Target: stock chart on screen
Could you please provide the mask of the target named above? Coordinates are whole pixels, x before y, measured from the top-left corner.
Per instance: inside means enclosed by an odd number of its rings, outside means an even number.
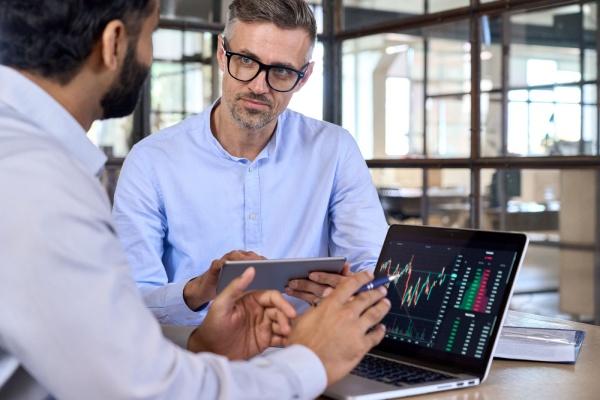
[[[386,338],[415,344],[475,358],[481,358],[497,318],[501,300],[517,254],[511,251],[493,251],[483,248],[471,248],[434,245],[405,241],[388,243],[384,248],[380,263],[377,267],[376,277],[398,275],[397,279],[389,284],[388,296],[393,306],[384,320],[387,329]]]

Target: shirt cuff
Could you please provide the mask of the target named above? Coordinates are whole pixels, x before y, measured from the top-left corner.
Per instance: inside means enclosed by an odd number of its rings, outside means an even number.
[[[263,356],[275,364],[284,365],[292,374],[296,378],[296,382],[291,382],[294,386],[298,387],[300,391],[299,398],[304,399],[312,399],[316,398],[323,393],[327,386],[327,376],[326,371],[321,361],[313,351],[306,347],[301,345],[295,345],[282,349],[269,352]]]
[[[161,324],[196,326],[200,324],[205,318],[208,306],[202,310],[197,312],[190,309],[184,301],[183,290],[188,281],[172,283],[156,288],[143,289],[144,298],[147,305],[154,314]]]

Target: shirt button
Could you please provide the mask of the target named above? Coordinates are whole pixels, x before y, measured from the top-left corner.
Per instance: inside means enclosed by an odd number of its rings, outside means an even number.
[[[249,174],[250,173],[252,173],[254,169],[251,167],[248,169]]]

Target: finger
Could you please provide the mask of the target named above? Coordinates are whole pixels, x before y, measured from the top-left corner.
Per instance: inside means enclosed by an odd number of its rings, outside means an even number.
[[[385,337],[386,327],[382,324],[378,324],[377,326],[373,328],[370,332],[365,335],[366,340],[369,347],[369,350],[380,343],[383,339]]]
[[[354,295],[355,299],[351,302],[349,302],[349,306],[357,313],[360,315],[387,295],[387,289],[383,286],[376,289],[363,292],[355,296]]]
[[[341,282],[331,294],[329,297],[336,301],[340,304],[343,304],[347,302],[349,298],[353,296],[360,287],[368,283],[373,280],[373,276],[372,272],[368,271],[362,271],[346,278],[343,282]]]
[[[249,267],[244,271],[242,275],[236,278],[228,285],[225,288],[216,298],[212,307],[224,308],[226,311],[232,309],[235,303],[242,295],[254,278],[255,274],[255,270],[253,267]]]
[[[330,288],[330,286],[317,283],[311,281],[306,279],[297,279],[289,281],[288,286],[292,289],[299,292],[303,292],[310,293],[316,296],[320,297],[324,297],[324,293],[326,289]]]
[[[362,329],[366,332],[381,321],[389,311],[391,306],[390,301],[386,298],[384,298],[371,307],[367,309],[359,319]]]
[[[277,335],[273,335],[271,338],[270,345],[272,347],[286,347],[287,337],[282,337]]]
[[[331,286],[335,288],[344,277],[339,274],[320,272],[313,272],[309,274],[309,279],[314,282],[318,284]]]
[[[213,260],[209,268],[209,273],[213,275],[219,275],[221,269],[224,265],[225,261],[225,259],[221,258],[223,259]]]
[[[280,292],[273,290],[263,291],[258,297],[257,300],[259,304],[263,307],[273,307],[279,310],[288,318],[296,318],[296,313],[295,308],[286,300]]]
[[[349,276],[353,275],[353,273],[350,269],[350,265],[347,263],[345,263],[341,273],[342,276]]]
[[[267,258],[259,254],[252,251],[242,251],[242,254],[249,259],[264,260],[268,259]]]
[[[276,334],[283,335],[288,335],[291,331],[291,327],[290,320],[282,313],[279,310],[271,308],[271,309],[266,310],[265,315],[266,313],[267,318],[272,321],[272,329],[275,324],[277,328]]]
[[[314,294],[303,292],[297,291],[288,287],[287,286],[285,290],[287,295],[295,297],[305,301],[310,304],[313,305],[317,303],[320,299],[319,297],[314,295]]]
[[[290,325],[289,329],[281,326],[280,324],[276,322],[272,322],[271,324],[271,328],[272,334],[277,335],[282,337],[286,337],[290,335],[291,333],[291,327]]]

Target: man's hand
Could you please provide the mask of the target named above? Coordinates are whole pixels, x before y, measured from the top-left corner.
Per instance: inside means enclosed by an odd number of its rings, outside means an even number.
[[[236,250],[228,253],[218,260],[213,260],[208,270],[203,274],[189,281],[184,288],[183,295],[185,302],[191,310],[196,310],[204,304],[212,300],[216,297],[216,290],[220,271],[226,261],[259,260],[266,258],[251,251],[246,251]]]
[[[248,268],[241,276],[232,281],[214,301],[203,323],[193,332],[188,341],[188,349],[195,352],[208,351],[225,356],[231,359],[247,359],[263,351],[270,346],[282,346],[285,340],[291,331],[290,319],[295,318],[296,314],[295,310],[278,291],[266,291],[244,292],[255,276],[255,268]]]
[[[352,370],[369,350],[383,339],[385,332],[385,327],[379,323],[390,309],[390,302],[385,297],[387,291],[384,287],[354,295],[359,288],[373,279],[373,275],[369,272],[360,272],[348,278],[343,282],[325,299],[315,308],[309,310],[296,321],[293,330],[286,343],[291,344],[301,344],[311,349],[321,360],[327,372],[328,385],[333,384]]]
[[[290,280],[285,290],[287,294],[301,299],[314,306],[318,304],[334,290],[339,284],[352,275],[348,262],[343,267],[341,274],[328,273],[324,272],[314,272],[310,273],[308,279],[300,279]]]

